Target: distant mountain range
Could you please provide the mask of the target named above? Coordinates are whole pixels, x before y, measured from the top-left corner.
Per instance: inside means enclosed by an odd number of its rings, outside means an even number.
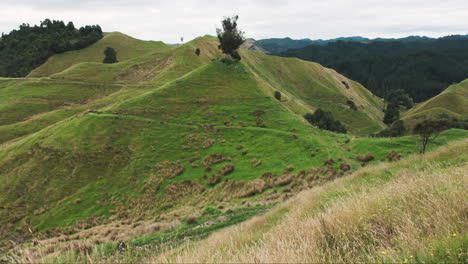
[[[285,51],[289,49],[300,49],[312,44],[319,45],[324,45],[335,42],[340,41],[367,43],[381,41],[395,41],[402,42],[425,41],[433,41],[441,38],[432,38],[424,36],[410,36],[402,38],[379,38],[371,39],[359,36],[353,36],[351,37],[342,37],[331,39],[324,40],[322,39],[312,40],[308,38],[302,39],[292,39],[288,37],[284,38],[274,38],[258,40],[254,43],[250,43],[250,46],[258,46],[258,48],[264,50],[268,53],[277,53]],[[468,35],[454,35],[449,37],[453,38],[457,38],[468,39]]]

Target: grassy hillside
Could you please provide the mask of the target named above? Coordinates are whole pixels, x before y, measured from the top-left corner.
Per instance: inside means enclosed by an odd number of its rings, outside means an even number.
[[[466,163],[468,157],[463,151],[468,145],[466,139],[438,149],[425,156],[413,156],[398,162],[378,164],[305,191],[275,207],[252,204],[249,208],[229,210],[207,207],[196,219],[194,223],[175,225],[163,225],[157,222],[140,222],[132,233],[139,238],[125,240],[125,249],[119,246],[122,242],[103,242],[103,238],[96,238],[93,234],[105,232],[111,234],[118,230],[118,225],[108,226],[83,231],[67,239],[52,239],[39,242],[39,246],[24,250],[19,258],[11,258],[17,261],[39,261],[72,262],[85,260],[106,263],[176,262],[180,263],[193,262],[201,263],[212,262],[333,262],[337,263],[354,262],[455,263],[463,262],[466,242],[466,218],[462,201],[466,199]],[[258,216],[242,224],[221,230],[220,229],[250,218]],[[129,223],[122,223],[128,236],[130,228]]]
[[[106,47],[113,47],[117,53],[117,57],[119,61],[125,61],[142,55],[163,52],[171,49],[171,47],[159,41],[144,41],[136,39],[118,32],[113,32],[111,33],[105,33],[103,38],[96,43],[84,49],[58,54],[51,57],[42,65],[31,72],[27,77],[40,77],[49,76],[67,69],[70,67],[79,63],[88,62],[96,62],[101,63],[104,58],[104,54],[103,53]]]
[[[283,103],[299,115],[303,115],[308,112],[312,112],[319,108],[332,112],[335,117],[346,125],[353,133],[366,134],[382,129],[383,125],[381,121],[383,117],[382,109],[383,105],[382,101],[378,98],[374,96],[365,88],[361,85],[337,73],[333,70],[325,68],[318,64],[295,59],[275,57],[256,52],[243,51],[244,61],[259,80],[264,88],[266,94],[272,94],[276,91],[280,91],[284,96],[285,99]],[[353,101],[359,109],[353,111],[346,103],[348,100]]]
[[[162,52],[146,53],[112,65],[84,61],[47,78],[0,79],[0,238],[0,247],[25,256],[30,255],[32,261],[71,250],[73,258],[99,244],[111,247],[110,252],[120,251],[121,243],[147,248],[161,248],[182,243],[187,238],[198,240],[217,230],[263,213],[274,205],[291,198],[293,194],[344,176],[362,167],[382,162],[393,149],[406,158],[419,152],[418,138],[410,137],[384,139],[359,137],[322,131],[305,122],[302,115],[319,107],[330,110],[354,132],[361,134],[380,129],[381,101],[358,84],[318,64],[270,56],[245,50],[241,52],[243,60],[237,63],[224,63],[215,38],[206,36],[196,39],[182,46]],[[449,130],[428,146],[430,150],[454,140],[466,138],[468,134],[462,130]],[[352,99],[358,107],[358,112],[345,107],[346,100]],[[276,89],[285,95],[281,102],[271,96]],[[374,158],[366,161],[359,160],[358,156],[370,152]],[[195,54],[195,48],[201,48],[200,57]],[[20,246],[14,247],[8,240],[16,241]],[[197,223],[206,223],[198,228],[190,217]],[[87,242],[86,249],[81,246],[84,238]]]
[[[187,243],[183,246],[159,256],[145,259],[150,262],[190,262],[205,263],[209,262],[238,263],[252,262],[269,263],[291,262],[310,263],[332,262],[337,263],[359,262],[406,263],[463,263],[466,259],[467,227],[466,208],[462,202],[468,198],[466,194],[468,169],[466,163],[468,156],[464,150],[468,147],[468,142],[464,140],[442,148],[424,157],[415,157],[395,163],[385,164],[361,170],[352,175],[304,192],[268,213],[238,226],[215,233],[207,239],[196,243]]]
[[[460,83],[456,84],[449,87],[437,96],[417,105],[402,115],[402,120],[404,120],[406,125],[409,129],[412,129],[416,123],[420,122],[427,119],[445,119],[449,118],[466,119],[468,118],[468,79]]]
[[[245,64],[256,77],[266,95],[272,95],[276,89],[285,94],[287,99],[283,103],[293,112],[301,116],[308,112],[313,112],[318,108],[322,108],[332,112],[337,119],[346,124],[351,133],[367,134],[381,130],[383,126],[381,121],[383,116],[381,100],[374,96],[362,86],[338,74],[332,70],[324,68],[317,64],[302,61],[295,59],[288,59],[270,56],[255,52],[244,50],[243,53]],[[162,85],[197,68],[210,62],[214,58],[223,57],[218,48],[217,38],[206,36],[194,40],[182,46],[163,53],[152,53],[115,64],[105,64],[93,62],[80,63],[50,77],[54,79],[100,83]],[[357,111],[351,110],[346,103],[349,99],[359,107]],[[193,51],[199,47],[202,55],[198,56]]]

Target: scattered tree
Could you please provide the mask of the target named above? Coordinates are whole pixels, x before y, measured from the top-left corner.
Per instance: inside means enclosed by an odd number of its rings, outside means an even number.
[[[347,133],[347,131],[344,125],[339,121],[334,118],[331,112],[326,111],[319,109],[314,112],[314,114],[307,113],[304,117],[309,123],[320,128],[320,129],[341,133]]]
[[[111,47],[107,47],[104,52],[105,56],[103,63],[110,64],[118,62],[117,58],[117,54],[115,50]]]
[[[237,27],[237,23],[239,16],[236,16],[230,17],[225,17],[222,21],[222,28],[217,28],[217,36],[220,42],[219,48],[223,51],[222,52],[234,58],[234,56],[240,59],[239,53],[235,54],[234,53],[240,46],[245,40],[244,35],[243,37],[244,32],[240,31]]]
[[[392,124],[394,122],[400,118],[399,107],[399,105],[394,103],[389,103],[386,108],[384,117],[383,122],[388,125]]]
[[[347,104],[350,108],[351,109],[355,111],[359,110],[358,109],[354,102],[351,100],[347,100],[346,104],[347,102]]]
[[[391,91],[387,93],[387,95],[385,99],[388,105],[389,104],[401,105],[403,106],[407,109],[411,108],[414,104],[413,99],[402,89],[397,89],[395,90],[391,90]]]
[[[201,52],[199,48],[196,48],[195,53],[197,56],[200,56]]]
[[[279,91],[275,91],[274,93],[274,97],[279,101],[281,101],[281,96],[282,96],[280,92]]]
[[[416,125],[414,129],[414,133],[419,135],[421,140],[420,154],[424,154],[425,153],[427,145],[432,141],[436,139],[440,133],[441,132],[449,128],[450,128],[450,122],[446,120],[424,120]]]

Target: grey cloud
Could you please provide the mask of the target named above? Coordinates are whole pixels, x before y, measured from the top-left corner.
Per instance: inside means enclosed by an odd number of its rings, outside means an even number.
[[[366,0],[291,0],[287,1],[273,0],[235,0],[231,1],[215,0],[182,1],[178,0],[116,0],[112,1],[102,0],[62,1],[56,0],[1,0],[0,5],[0,32],[8,32],[23,22],[34,24],[45,18],[75,21],[75,25],[100,24],[105,31],[120,31],[138,38],[160,40],[168,42],[177,42],[181,35],[187,40],[202,35],[215,33],[216,26],[222,17],[236,13],[240,15],[240,25],[248,37],[259,38],[277,37],[310,38],[330,38],[342,36],[362,35],[368,37],[397,37],[420,34],[432,36],[460,33],[468,34],[468,21],[465,14],[468,9],[468,1],[464,0],[398,0],[388,1]]]

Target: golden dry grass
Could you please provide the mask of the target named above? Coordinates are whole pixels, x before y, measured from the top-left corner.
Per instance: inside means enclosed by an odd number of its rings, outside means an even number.
[[[468,186],[468,166],[466,162],[456,167],[444,167],[434,161],[449,152],[464,155],[468,140],[441,149],[426,156],[415,157],[393,164],[384,164],[362,170],[349,177],[342,178],[334,182],[304,192],[268,214],[231,228],[223,230],[200,242],[186,244],[178,249],[148,260],[150,262],[204,263],[202,262],[243,263],[261,262],[266,263],[316,263],[331,262],[335,263],[370,262],[399,262],[416,254],[430,256],[431,252],[431,241],[443,239],[453,234],[463,234],[468,228],[467,202],[468,196],[465,191]],[[410,168],[401,170],[388,183],[378,186],[357,181],[364,175],[383,173],[397,166]],[[323,195],[335,191],[347,194],[322,210],[318,210]],[[271,224],[273,219],[286,210],[278,224]]]

